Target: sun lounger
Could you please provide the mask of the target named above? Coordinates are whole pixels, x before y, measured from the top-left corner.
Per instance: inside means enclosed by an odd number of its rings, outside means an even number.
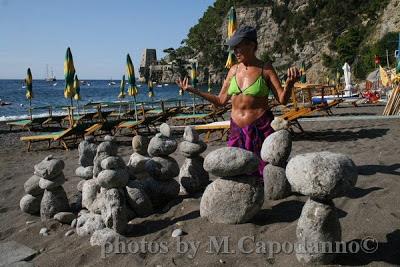
[[[42,118],[37,118],[20,120],[16,121],[9,122],[5,123],[10,127],[10,131],[11,131],[13,127],[19,127],[23,129],[27,129],[29,132],[33,127],[37,126],[41,126],[43,122],[47,121],[47,117],[40,117]]]

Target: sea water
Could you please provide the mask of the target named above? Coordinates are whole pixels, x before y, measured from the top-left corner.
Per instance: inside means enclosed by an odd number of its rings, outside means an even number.
[[[11,104],[0,106],[0,121],[13,120],[27,117],[29,113],[29,101],[25,98],[26,91],[21,80],[0,80],[0,102],[6,102]],[[61,107],[70,105],[70,99],[64,98],[64,93],[65,81],[61,80],[53,82],[48,82],[44,80],[33,80],[33,92],[32,107],[36,107],[53,106],[53,115],[60,114],[65,114],[66,110]],[[119,102],[118,96],[120,92],[120,81],[116,81],[116,85],[110,86],[108,80],[85,80],[86,84],[80,86],[81,99],[78,103],[80,107],[90,102]],[[190,105],[193,101],[192,95],[185,93],[181,97],[179,94],[179,89],[176,84],[162,85],[162,87],[154,86],[153,90],[154,94],[154,98],[148,98],[148,86],[144,84],[138,84],[138,94],[136,98],[138,102],[144,102],[177,99],[181,100],[185,103]],[[48,110],[46,109],[33,109],[33,116],[48,116]],[[133,101],[133,97],[126,95],[124,101]],[[201,103],[204,101],[196,97],[196,103]],[[213,89],[214,93],[218,93],[219,89]],[[125,84],[125,93],[129,86]],[[77,102],[74,100],[72,105],[76,106]],[[207,87],[202,87],[201,90],[207,90]]]

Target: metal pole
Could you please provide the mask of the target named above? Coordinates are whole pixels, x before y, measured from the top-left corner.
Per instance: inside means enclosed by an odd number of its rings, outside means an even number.
[[[389,62],[389,58],[388,51],[386,48],[386,52],[387,64],[388,70],[390,67]]]

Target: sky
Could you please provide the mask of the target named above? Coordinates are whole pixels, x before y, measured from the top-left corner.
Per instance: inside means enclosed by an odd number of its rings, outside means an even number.
[[[157,48],[157,59],[163,56],[162,50],[171,47],[178,48],[182,40],[186,38],[189,29],[196,24],[208,7],[213,4],[215,0],[67,0],[0,0],[0,79],[21,79],[25,77],[27,68],[30,67],[34,79],[41,79],[46,77],[46,64],[50,72],[53,68],[56,79],[63,79],[63,65],[66,48],[70,47],[73,55],[76,72],[81,80],[90,79],[120,79],[125,71],[126,54],[130,54],[137,72],[144,48]]]

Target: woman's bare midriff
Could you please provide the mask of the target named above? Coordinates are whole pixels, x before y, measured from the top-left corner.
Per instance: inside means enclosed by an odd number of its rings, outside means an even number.
[[[257,97],[242,95],[238,95],[236,96],[232,96],[232,105],[231,118],[238,126],[242,128],[246,126],[250,125],[264,114],[268,109],[268,99],[265,97]]]

